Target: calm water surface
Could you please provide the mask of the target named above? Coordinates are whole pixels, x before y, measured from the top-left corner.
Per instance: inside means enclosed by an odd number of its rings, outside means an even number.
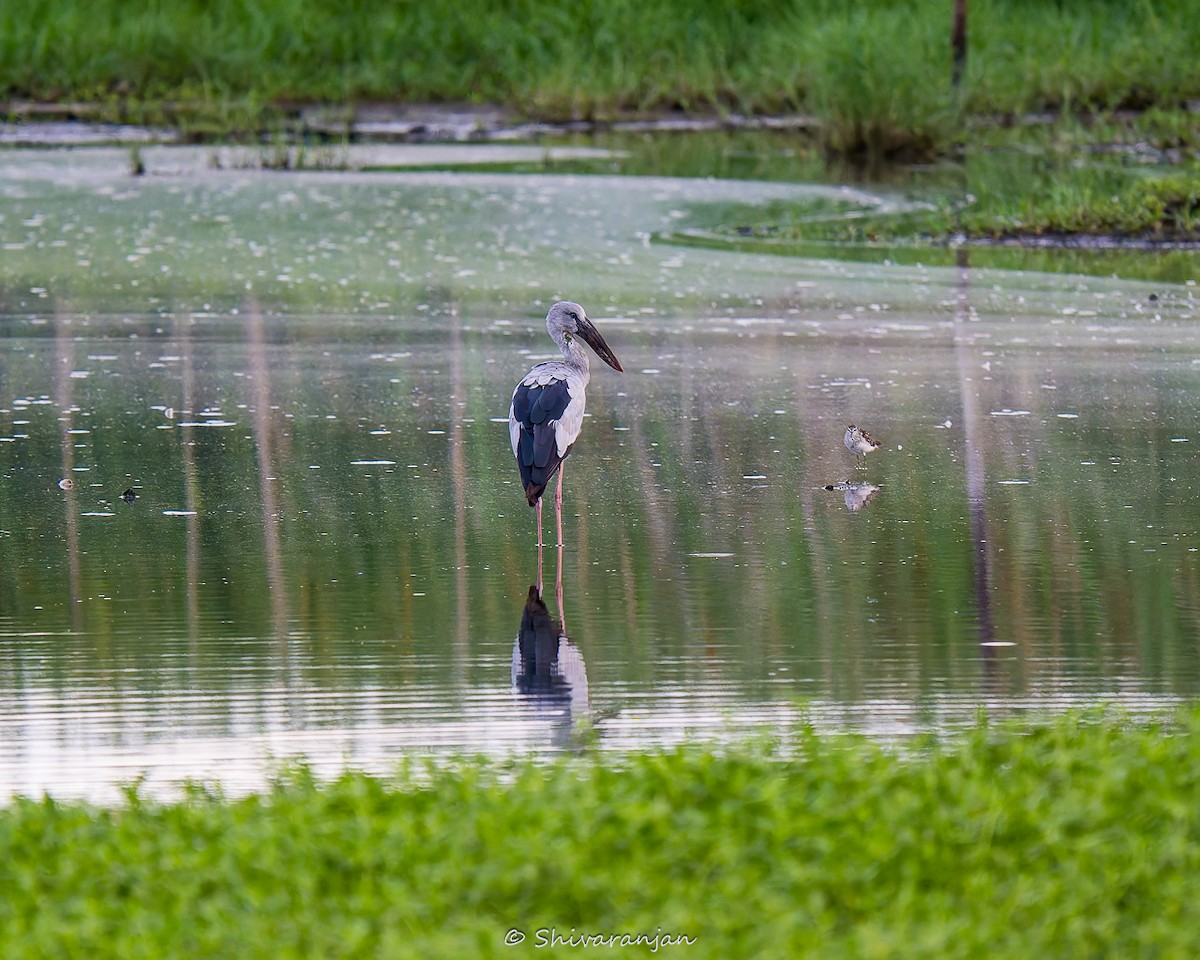
[[[103,150],[6,157],[0,301],[0,791],[113,797],[117,784],[140,776],[161,791],[191,777],[251,789],[281,760],[300,756],[325,773],[350,765],[385,772],[406,754],[553,753],[591,742],[604,751],[785,729],[796,720],[887,736],[955,728],[985,708],[994,715],[1115,701],[1140,712],[1194,698],[1200,679],[1199,351],[1194,288],[971,269],[871,266],[678,248],[660,240],[689,208],[724,190],[766,202],[795,187],[645,178],[406,174],[288,176],[193,169],[184,153],[164,153],[160,175],[131,180]],[[538,571],[533,511],[525,505],[508,447],[506,413],[513,382],[552,349],[540,319],[559,295],[583,300],[628,371],[622,376],[594,363],[585,431],[566,469],[566,549],[545,552],[546,610],[528,593]],[[840,441],[847,422],[863,424],[883,442],[860,471]]]

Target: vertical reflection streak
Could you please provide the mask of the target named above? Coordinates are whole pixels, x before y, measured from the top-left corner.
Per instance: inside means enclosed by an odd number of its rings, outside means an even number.
[[[285,655],[289,627],[287,586],[283,568],[280,529],[281,514],[277,494],[276,456],[271,426],[271,379],[263,317],[259,304],[250,301],[246,308],[246,333],[249,365],[254,397],[252,427],[254,432],[262,518],[262,534],[273,631]]]
[[[450,467],[454,496],[454,548],[456,607],[454,647],[458,662],[454,674],[465,682],[467,678],[469,623],[466,536],[466,476],[463,419],[467,401],[465,385],[462,315],[455,303],[449,307],[451,314],[451,330],[450,359],[451,389],[449,419]]]
[[[82,628],[82,596],[78,499],[74,487],[74,447],[71,433],[74,409],[71,372],[73,364],[74,349],[70,331],[70,320],[56,314],[55,321],[55,365],[54,376],[55,402],[59,413],[62,478],[69,481],[64,488],[65,531],[68,573],[68,598],[72,631],[80,632]]]
[[[184,496],[186,549],[185,566],[186,604],[189,642],[194,649],[199,640],[199,580],[200,576],[199,489],[194,450],[194,428],[190,425],[193,421],[195,390],[190,321],[181,320],[176,329],[181,359],[181,395],[179,408],[182,419],[180,428],[182,465],[185,485]]]
[[[958,275],[954,328],[955,356],[962,410],[962,418],[965,448],[965,467],[973,566],[972,574],[980,648],[985,671],[991,681],[995,680],[994,647],[990,644],[995,635],[991,598],[991,549],[989,541],[986,496],[986,471],[983,447],[983,426],[977,387],[970,371],[979,367],[968,328],[973,312],[970,300],[970,270],[967,250],[960,248],[957,255]]]

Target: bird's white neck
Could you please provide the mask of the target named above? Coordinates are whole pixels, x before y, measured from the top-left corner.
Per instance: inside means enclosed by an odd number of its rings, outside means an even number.
[[[576,338],[560,334],[553,337],[563,353],[563,361],[579,371],[585,379],[590,377],[590,365],[588,355]]]

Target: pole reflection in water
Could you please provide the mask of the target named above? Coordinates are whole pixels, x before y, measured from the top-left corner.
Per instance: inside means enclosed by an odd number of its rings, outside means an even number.
[[[466,539],[468,494],[467,487],[466,438],[464,434],[464,413],[468,404],[468,382],[464,361],[463,329],[464,323],[461,311],[449,291],[442,291],[452,322],[450,326],[451,346],[451,395],[449,461],[454,493],[454,542],[456,607],[454,649],[459,668],[456,672],[459,676],[465,676],[470,654],[468,556]]]
[[[984,429],[979,402],[977,382],[971,371],[983,368],[983,359],[978,356],[974,338],[967,328],[975,318],[970,301],[970,267],[967,251],[961,247],[957,254],[958,280],[954,328],[956,365],[959,381],[966,460],[965,468],[971,532],[973,565],[973,584],[976,603],[980,647],[986,675],[991,682],[995,681],[994,669],[996,639],[991,600],[991,566],[986,493],[986,472],[983,447]]]
[[[566,636],[562,600],[562,547],[558,551],[558,574],[556,581],[559,611],[559,620],[552,617],[536,584],[529,587],[512,653],[511,680],[513,688],[530,702],[539,714],[553,721],[554,743],[560,746],[567,744],[577,724],[588,721],[590,710],[585,662],[579,648]],[[541,554],[539,550],[539,570],[541,566]]]
[[[277,489],[279,485],[278,453],[273,420],[272,379],[263,313],[256,302],[248,301],[242,310],[246,317],[246,340],[249,371],[253,389],[252,428],[255,441],[256,459],[262,515],[262,542],[274,634],[286,657],[291,605],[284,568],[280,524],[283,514]]]
[[[61,475],[59,487],[64,493],[65,516],[64,521],[68,576],[68,595],[72,630],[77,633],[83,629],[81,606],[82,589],[81,552],[78,519],[79,508],[75,488],[75,463],[73,425],[73,417],[77,409],[73,401],[73,377],[74,349],[70,331],[70,319],[55,315],[55,401],[60,425]]]

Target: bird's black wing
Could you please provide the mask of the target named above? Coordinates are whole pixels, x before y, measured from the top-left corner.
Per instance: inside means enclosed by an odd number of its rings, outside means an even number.
[[[517,450],[517,460],[527,499],[531,504],[535,504],[569,452],[570,448],[560,457],[558,453],[554,424],[562,417],[572,399],[566,379],[552,381],[543,385],[522,383],[515,390],[512,401],[513,415],[520,428]]]

